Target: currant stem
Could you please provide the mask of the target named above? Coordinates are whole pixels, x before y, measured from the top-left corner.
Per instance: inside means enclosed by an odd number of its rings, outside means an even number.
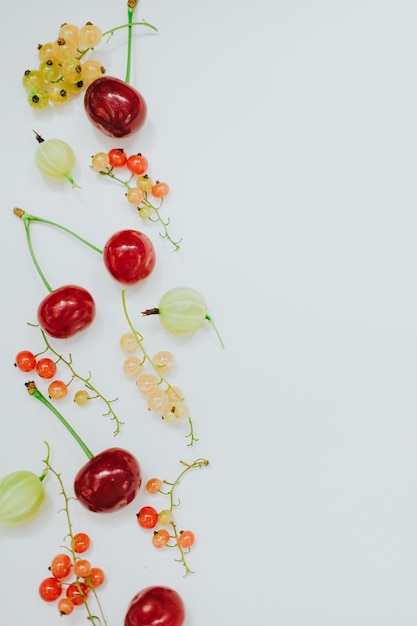
[[[153,25],[144,20],[140,20],[142,21],[138,21],[132,22],[130,25],[129,23],[123,24],[108,30],[102,33],[103,38],[107,37],[111,37],[117,31],[122,29],[140,25],[142,25],[150,28],[156,32],[159,30]]]
[[[68,422],[57,410],[42,393],[38,390],[34,381],[30,381],[25,383],[28,393],[32,396],[38,400],[48,408],[61,422],[77,442],[90,460],[94,457],[94,455],[77,433]]]
[[[161,493],[169,496],[170,508],[168,509],[172,512],[174,508],[179,505],[179,499],[176,503],[174,500],[174,493],[181,480],[188,471],[195,468],[201,468],[209,465],[209,461],[204,458],[200,458],[189,464],[181,460],[180,463],[186,467],[177,477],[173,484],[165,480],[162,482],[166,485],[171,487],[168,492],[161,491]],[[179,535],[177,528],[177,525],[174,519],[170,523],[174,536],[175,546],[170,547],[177,547],[180,553],[180,558],[176,560],[182,563],[185,569],[185,576],[189,573],[194,573],[189,567],[186,561],[186,552],[181,546],[178,541]]]
[[[58,357],[58,361],[62,361],[67,367],[71,373],[72,377],[70,382],[75,379],[77,379],[84,383],[87,388],[95,394],[95,397],[99,398],[103,401],[107,408],[107,413],[103,413],[103,416],[111,415],[111,419],[115,421],[116,425],[114,436],[119,434],[121,425],[124,423],[117,416],[113,410],[111,404],[113,402],[118,399],[109,400],[90,382],[91,372],[87,378],[83,377],[76,372],[72,365],[72,357],[70,353],[68,360],[64,356],[55,350],[48,340],[44,331],[40,329],[46,348],[45,352],[48,350]]]

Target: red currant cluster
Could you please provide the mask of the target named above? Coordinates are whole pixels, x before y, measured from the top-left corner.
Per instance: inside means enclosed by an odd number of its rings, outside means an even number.
[[[174,508],[179,506],[179,499],[174,500],[174,493],[176,488],[185,474],[192,469],[205,467],[209,464],[209,460],[200,458],[190,464],[180,461],[185,467],[174,482],[162,481],[158,478],[154,477],[148,480],[146,484],[146,489],[149,494],[162,494],[169,498],[169,507],[158,510],[153,506],[143,506],[136,515],[138,524],[141,528],[153,530],[152,541],[153,546],[159,549],[166,547],[176,547],[181,555],[176,561],[181,562],[185,570],[185,575],[192,572],[187,563],[186,558],[191,548],[195,542],[195,533],[191,530],[179,530],[174,516]]]
[[[16,354],[14,363],[16,368],[25,373],[36,373],[39,377],[47,382],[47,393],[50,399],[56,401],[61,400],[68,396],[69,388],[72,383],[76,380],[84,385],[84,389],[78,389],[74,394],[73,399],[76,404],[80,406],[85,405],[90,400],[99,398],[105,405],[106,409],[105,416],[109,415],[111,420],[115,422],[115,435],[119,432],[123,423],[118,417],[114,411],[112,406],[116,399],[108,399],[93,385],[90,372],[87,377],[82,377],[74,368],[72,361],[72,357],[66,358],[56,350],[54,348],[42,329],[41,334],[45,343],[45,349],[36,354],[28,350],[22,350]],[[65,366],[69,377],[68,383],[56,377],[60,365]],[[47,352],[52,356],[45,356]]]
[[[58,600],[58,609],[61,615],[71,614],[75,607],[86,603],[89,593],[94,591],[103,584],[105,577],[104,571],[99,567],[93,567],[88,560],[77,555],[86,551],[90,545],[90,538],[87,534],[79,532],[72,538],[72,555],[65,553],[60,553],[54,556],[49,567],[50,575],[39,584],[39,595],[45,602],[53,602]]]
[[[86,53],[91,50],[101,42],[103,34],[99,28],[88,21],[84,26],[80,27],[74,24],[64,24],[59,28],[56,38],[38,47],[38,53],[39,65],[37,69],[25,71],[22,79],[23,85],[26,90],[29,104],[36,109],[42,109],[50,104],[57,105],[64,103],[72,96],[82,91],[97,78],[106,72],[99,61],[95,59],[84,59]]]
[[[165,220],[161,217],[160,212],[164,199],[169,194],[169,187],[167,183],[158,180],[154,181],[147,173],[148,167],[148,159],[140,153],[128,156],[123,148],[113,148],[107,152],[101,151],[92,156],[91,167],[100,174],[111,178],[125,187],[127,201],[136,207],[138,214],[142,219],[157,223],[162,227],[161,237],[168,240],[178,251],[181,240],[173,241],[168,231],[170,220]],[[129,178],[125,180],[116,175],[114,169],[126,169],[129,173]]]

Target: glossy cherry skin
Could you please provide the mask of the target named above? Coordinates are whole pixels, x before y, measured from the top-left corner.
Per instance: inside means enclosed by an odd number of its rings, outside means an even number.
[[[67,338],[72,336],[89,326],[95,318],[96,308],[94,300],[90,293],[84,288],[74,285],[66,285],[52,291],[43,299],[38,308],[37,313],[38,322],[41,328],[52,337],[57,338]]]
[[[136,283],[145,278],[152,272],[155,266],[156,258],[154,247],[150,239],[144,234],[139,231],[128,229],[117,232],[108,240],[103,249],[103,259],[106,267],[109,272],[117,281],[128,285]]]
[[[108,136],[118,138],[125,137],[138,131],[144,124],[147,113],[147,107],[144,99],[137,90],[125,82],[115,77],[103,76],[93,81],[87,89],[84,98],[84,106],[87,116],[93,124]]]
[[[74,492],[80,503],[92,512],[111,512],[124,508],[134,499],[141,485],[142,479],[140,466],[136,458],[129,452],[123,449],[115,447],[107,449],[90,459],[79,471],[74,480]]]
[[[130,603],[125,617],[124,626],[182,626],[185,618],[185,610],[183,600],[176,591],[170,588],[162,586],[152,586],[144,589],[137,594]]]

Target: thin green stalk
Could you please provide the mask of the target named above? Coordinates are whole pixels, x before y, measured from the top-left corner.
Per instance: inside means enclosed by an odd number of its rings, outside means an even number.
[[[149,23],[145,20],[140,20],[142,21],[137,21],[120,25],[104,32],[102,34],[103,39],[106,37],[113,36],[113,34],[117,31],[122,29],[140,25],[142,25],[150,28],[156,32],[158,31],[157,27]]]
[[[37,388],[35,383],[32,381],[25,383],[29,394],[38,400],[48,408],[61,422],[74,438],[87,456],[90,461],[94,456],[94,455],[77,433],[67,421],[48,400]]]
[[[127,53],[127,57],[126,72],[125,81],[128,85],[130,83],[131,71],[131,65],[132,43],[132,32],[133,16],[136,4],[136,1],[128,0],[128,32]]]

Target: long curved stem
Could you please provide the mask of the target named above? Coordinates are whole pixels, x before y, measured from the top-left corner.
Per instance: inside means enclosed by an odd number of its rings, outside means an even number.
[[[28,381],[26,385],[29,395],[30,395],[38,400],[48,408],[61,422],[74,438],[80,446],[89,459],[93,459],[94,455],[81,438],[77,433],[67,421],[48,400],[37,388],[35,383],[32,381]]]
[[[103,38],[107,37],[111,37],[115,32],[122,29],[131,27],[141,25],[148,27],[157,32],[157,27],[156,27],[145,20],[140,20],[142,21],[137,21],[129,23],[123,24],[108,30],[102,33]]]
[[[19,213],[23,210],[15,208],[14,211],[15,215],[23,219],[28,247],[31,258],[38,273],[47,290],[51,293],[53,289],[47,280],[39,264],[35,255],[32,243],[30,231],[30,220],[24,218],[25,213]]]

